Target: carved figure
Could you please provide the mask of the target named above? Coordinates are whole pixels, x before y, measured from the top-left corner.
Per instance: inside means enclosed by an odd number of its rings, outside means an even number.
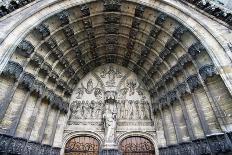
[[[112,143],[114,142],[116,127],[116,118],[117,114],[112,112],[108,109],[106,109],[106,111],[103,115],[104,128],[105,132],[105,143]]]
[[[136,80],[127,80],[127,86],[129,89],[129,95],[131,95],[129,96],[134,95],[135,89],[137,85],[137,84]]]

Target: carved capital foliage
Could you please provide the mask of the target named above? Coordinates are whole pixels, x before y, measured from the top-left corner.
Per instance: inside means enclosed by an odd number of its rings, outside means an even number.
[[[168,16],[164,13],[160,13],[155,22],[156,25],[162,26],[165,21],[167,17]]]
[[[69,13],[67,11],[63,11],[59,13],[58,12],[57,16],[61,22],[62,27],[63,26],[69,24],[69,17],[68,19]]]
[[[195,91],[193,90],[196,89],[201,85],[200,80],[199,80],[197,75],[195,74],[196,75],[192,75],[187,78],[187,82],[191,91]]]
[[[34,52],[34,47],[29,41],[25,40],[24,40],[20,42],[16,49],[16,52],[23,56],[27,58],[31,56],[30,55]]]
[[[214,66],[215,65],[210,64],[208,65],[202,66],[199,70],[199,74],[200,74],[203,80],[205,80],[209,77],[211,77],[216,74],[216,70]]]
[[[21,65],[20,64],[13,61],[9,61],[5,67],[3,71],[3,75],[8,76],[11,78],[16,79],[18,79],[20,75],[23,71],[23,69]]]
[[[35,80],[33,85],[32,90],[39,94],[40,96],[45,92],[46,88],[44,83],[40,81],[36,80]]]
[[[116,12],[120,11],[121,4],[121,0],[104,0],[104,3],[105,11],[110,12],[115,11]]]
[[[80,6],[81,8],[81,12],[83,17],[90,16],[90,12],[89,8],[87,4],[84,4]]]
[[[135,15],[134,13],[135,17],[137,17],[142,18],[143,16],[143,14],[145,10],[145,6],[140,4],[136,6],[135,11]]]
[[[34,65],[38,66],[42,64],[44,61],[43,57],[40,55],[36,53],[35,53],[31,59],[31,61]]]
[[[41,38],[44,39],[50,35],[50,29],[49,31],[48,26],[43,23],[41,24],[36,27],[35,26],[35,31],[37,31],[40,35]]]
[[[195,43],[189,47],[188,52],[193,58],[196,58],[199,53],[205,51],[205,50],[204,46],[199,42],[197,42]]]
[[[23,74],[20,80],[20,84],[24,87],[28,89],[31,89],[35,80],[35,77],[31,74],[26,72],[24,73]]]

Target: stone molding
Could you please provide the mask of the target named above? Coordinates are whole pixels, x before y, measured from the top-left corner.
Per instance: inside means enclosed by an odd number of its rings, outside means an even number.
[[[51,147],[53,146],[43,144],[33,141],[29,141],[23,138],[18,137],[14,137],[2,134],[0,134],[0,153],[20,154],[27,155],[59,155],[60,153],[61,148],[55,147]]]

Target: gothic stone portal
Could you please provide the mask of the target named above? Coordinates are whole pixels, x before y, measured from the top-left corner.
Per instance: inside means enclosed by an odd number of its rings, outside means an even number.
[[[121,135],[130,132],[132,133],[146,132],[151,135],[155,136],[155,131],[151,115],[151,102],[149,94],[146,87],[137,77],[134,73],[123,67],[113,64],[107,64],[99,67],[85,76],[79,83],[76,88],[71,99],[71,103],[70,108],[71,112],[67,127],[64,134],[68,134],[73,131],[83,133],[90,132],[99,135],[103,140],[101,149],[114,149],[118,148],[116,139]]]

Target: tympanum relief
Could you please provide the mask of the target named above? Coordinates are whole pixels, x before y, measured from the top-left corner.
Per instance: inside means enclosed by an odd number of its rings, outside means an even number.
[[[75,130],[81,130],[86,131],[86,127],[87,128],[92,131],[100,132],[104,135],[105,139],[108,143],[114,143],[114,139],[117,132],[121,132],[133,130],[141,130],[141,125],[148,130],[153,130],[153,124],[151,119],[150,104],[150,97],[145,85],[138,79],[136,75],[127,69],[117,65],[113,64],[108,64],[97,68],[93,71],[87,74],[79,83],[73,94],[71,101],[70,110],[70,117],[68,123],[68,129]]]

